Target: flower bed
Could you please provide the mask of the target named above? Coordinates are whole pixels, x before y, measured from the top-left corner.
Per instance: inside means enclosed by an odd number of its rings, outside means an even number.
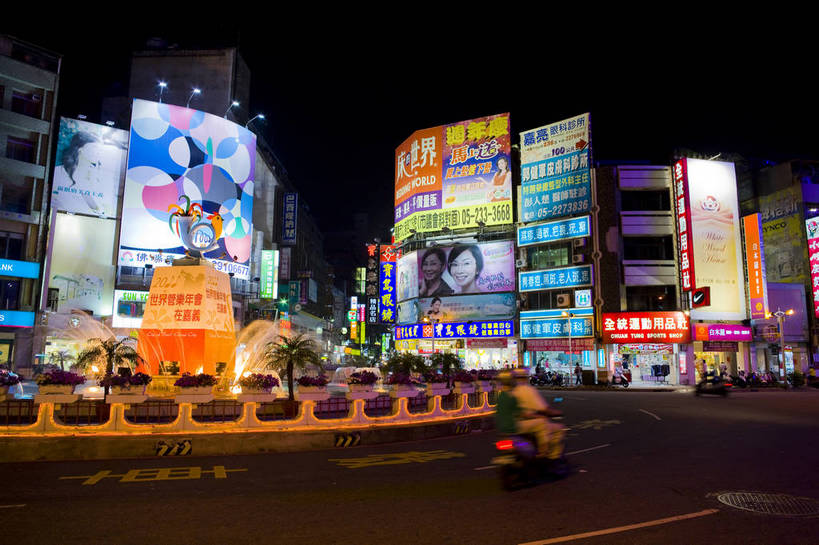
[[[247,376],[242,376],[237,383],[242,387],[242,393],[270,393],[274,387],[278,387],[280,383],[278,379],[272,375],[254,373]]]
[[[39,394],[71,394],[76,385],[82,384],[86,381],[85,377],[74,373],[57,370],[53,370],[36,376],[36,380],[39,387]]]

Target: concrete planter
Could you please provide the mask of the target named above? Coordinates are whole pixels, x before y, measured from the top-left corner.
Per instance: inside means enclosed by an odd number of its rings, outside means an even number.
[[[416,397],[422,390],[417,389],[410,385],[391,385],[389,395],[393,398],[412,397]]]
[[[55,394],[62,395],[69,395],[73,393],[75,386],[73,385],[62,385],[53,384],[49,385],[39,385],[39,394],[46,395],[51,395]]]
[[[258,388],[250,388],[242,387],[242,394],[252,395],[271,394],[272,391],[272,387],[268,389]]]
[[[373,384],[349,384],[348,387],[350,392],[369,392],[373,391]]]
[[[110,390],[111,395],[144,395],[147,387],[147,385],[135,385],[130,387],[120,386],[112,386]]]
[[[179,394],[182,395],[208,395],[213,393],[214,386],[199,386],[197,387],[181,387]]]
[[[326,393],[327,389],[326,386],[304,386],[298,385],[297,391],[301,393],[311,393],[309,394],[318,393]]]

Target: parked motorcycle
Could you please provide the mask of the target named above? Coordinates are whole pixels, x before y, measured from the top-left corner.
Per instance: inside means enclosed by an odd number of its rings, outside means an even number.
[[[629,388],[630,382],[622,375],[614,375],[611,380],[610,386],[621,386],[625,388]]]
[[[531,376],[529,381],[532,386],[539,387],[545,386],[549,385],[549,380],[546,374],[537,374]]]
[[[713,380],[705,380],[698,383],[695,388],[695,396],[706,395],[720,395],[724,397],[728,395],[729,391],[732,386],[731,382],[717,378]]]

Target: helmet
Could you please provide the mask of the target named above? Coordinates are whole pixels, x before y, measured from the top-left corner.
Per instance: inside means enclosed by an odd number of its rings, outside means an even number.
[[[517,368],[512,371],[512,376],[516,379],[524,379],[528,378],[529,374],[527,370],[522,368]]]

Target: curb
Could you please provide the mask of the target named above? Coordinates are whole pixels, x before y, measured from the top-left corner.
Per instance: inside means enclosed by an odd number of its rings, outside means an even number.
[[[122,459],[143,459],[196,456],[221,456],[321,450],[422,440],[457,435],[479,430],[490,430],[494,428],[494,415],[475,417],[465,417],[439,422],[400,426],[348,427],[337,429],[301,431],[276,430],[245,432],[194,433],[186,432],[169,434],[60,436],[0,436],[0,463],[19,462]]]

